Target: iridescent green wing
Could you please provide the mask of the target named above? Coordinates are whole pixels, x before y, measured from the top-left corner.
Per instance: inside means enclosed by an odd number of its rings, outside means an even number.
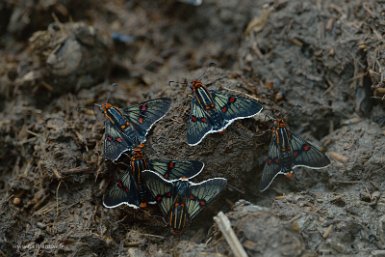
[[[293,168],[301,166],[316,169],[323,168],[329,165],[330,161],[326,155],[320,151],[317,147],[306,141],[300,137],[293,134],[292,135],[290,142],[291,147],[293,156],[293,164],[294,164]]]
[[[226,92],[210,91],[212,95],[215,105],[216,110],[221,113],[226,123],[230,123],[234,121],[234,120],[248,118],[252,117],[261,112],[263,108],[261,104],[260,104],[255,100],[231,94]]]
[[[164,215],[167,215],[171,208],[173,204],[175,198],[173,194],[173,184],[170,182],[163,180],[157,173],[147,170],[148,171],[143,171],[142,174],[143,178],[148,189],[151,193],[155,200],[158,204],[159,205],[161,210]]]
[[[118,177],[112,182],[103,198],[103,205],[107,208],[114,208],[124,204],[136,209],[140,203],[138,192],[134,179],[130,173],[130,171],[126,171]]]
[[[218,195],[225,187],[227,183],[227,180],[223,178],[214,178],[198,183],[194,183],[190,182],[190,197],[186,201],[186,205],[190,219],[192,219]]]
[[[263,168],[261,180],[260,185],[260,191],[262,192],[268,189],[273,181],[276,177],[276,176],[280,174],[282,168],[281,164],[280,153],[279,148],[274,137],[274,135],[269,146],[268,158],[265,162],[264,168]]]
[[[212,132],[213,126],[210,121],[206,113],[196,101],[195,99],[192,99],[191,106],[191,111],[189,119],[187,123],[187,141],[190,146],[194,146],[199,144],[203,139],[206,135]]]
[[[149,169],[161,175],[164,179],[174,181],[172,180],[177,180],[182,177],[185,177],[190,179],[198,175],[203,169],[204,163],[200,161],[190,160],[192,161],[187,161],[167,160],[169,161],[161,160],[151,160],[149,164]]]
[[[136,132],[141,142],[144,142],[146,138],[145,138],[148,132],[156,122],[163,118],[169,109],[171,104],[171,99],[165,98],[159,98],[144,102],[140,104],[127,107],[123,109],[123,115],[127,118],[130,123],[130,125]]]

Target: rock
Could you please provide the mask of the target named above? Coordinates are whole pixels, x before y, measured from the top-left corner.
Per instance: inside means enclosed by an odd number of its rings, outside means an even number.
[[[26,89],[35,88],[34,90],[41,98],[41,89],[55,96],[69,92],[76,92],[83,88],[88,88],[94,86],[105,79],[109,73],[111,46],[111,40],[92,26],[88,26],[83,23],[54,23],[49,26],[47,30],[35,32],[30,39],[30,47],[33,61],[32,65],[21,79],[16,81]],[[45,93],[44,96],[49,96]]]

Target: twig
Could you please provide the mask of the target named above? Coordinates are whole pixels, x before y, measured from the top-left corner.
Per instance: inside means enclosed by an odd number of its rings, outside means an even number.
[[[93,173],[94,171],[95,170],[90,167],[77,167],[70,169],[61,171],[60,173],[64,175],[69,175],[83,173]]]
[[[141,233],[139,232],[140,235],[147,237],[152,237],[160,239],[165,239],[165,237],[163,236],[151,234],[145,233]]]
[[[349,157],[346,156],[336,152],[329,152],[329,156],[333,159],[341,163],[347,163],[349,161]]]
[[[226,215],[222,212],[219,212],[217,216],[214,217],[214,220],[217,224],[222,233],[233,252],[233,254],[237,257],[248,257],[247,253],[246,252],[234,232],[232,228],[229,220]]]
[[[258,98],[248,94],[245,94],[237,90],[231,89],[227,87],[224,87],[225,89],[231,92],[233,92],[237,93],[241,95],[246,95],[248,97],[257,101],[260,101]]]

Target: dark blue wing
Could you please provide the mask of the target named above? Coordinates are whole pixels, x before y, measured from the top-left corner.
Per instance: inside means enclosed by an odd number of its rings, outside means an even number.
[[[262,175],[260,185],[260,191],[262,192],[266,190],[271,184],[277,175],[281,173],[281,169],[282,165],[281,166],[280,151],[278,145],[276,144],[274,136],[273,137],[269,147],[268,157],[265,163],[262,173]]]
[[[105,159],[115,161],[125,152],[129,150],[131,150],[132,146],[124,139],[124,137],[119,130],[114,127],[109,121],[105,121],[105,128],[104,149],[104,153]]]
[[[167,98],[160,98],[158,99],[150,100],[137,105],[130,106],[123,109],[124,116],[128,119],[131,124],[131,126],[136,132],[141,142],[143,142],[146,140],[146,136],[148,132],[155,123],[165,116],[166,113],[169,109],[171,104],[171,100]]]
[[[191,106],[191,111],[189,119],[187,123],[187,141],[190,146],[194,146],[200,143],[206,135],[213,131],[213,126],[207,114],[197,103],[195,99],[192,99]]]
[[[138,192],[134,179],[130,173],[130,171],[125,171],[122,175],[114,180],[108,189],[106,194],[104,196],[103,201],[103,205],[107,208],[114,208],[124,204],[136,209],[140,203]]]
[[[196,160],[188,161],[184,161],[170,160],[166,161],[162,160],[151,160],[149,164],[149,169],[161,175],[164,179],[169,180],[177,180],[182,177],[185,177],[190,179],[198,175],[202,171],[204,167],[204,163],[200,161],[194,161]]]
[[[218,195],[225,187],[227,183],[227,180],[223,178],[214,178],[198,183],[194,183],[190,182],[190,197],[186,201],[186,206],[190,219],[192,219]]]
[[[173,184],[170,182],[163,180],[157,173],[150,171],[144,171],[142,174],[144,180],[147,187],[158,204],[163,214],[166,215],[168,214],[173,204],[175,199],[172,192],[173,192]]]
[[[292,137],[290,141],[293,157],[293,164],[294,164],[293,168],[302,166],[315,169],[323,168],[329,165],[330,161],[326,155],[320,151],[317,147],[306,141],[300,137],[293,134],[292,133]]]
[[[261,112],[263,108],[257,101],[247,98],[234,95],[227,93],[214,91],[210,91],[212,95],[215,105],[216,110],[221,113],[224,119],[227,124],[226,127],[235,120],[240,119],[249,118]]]

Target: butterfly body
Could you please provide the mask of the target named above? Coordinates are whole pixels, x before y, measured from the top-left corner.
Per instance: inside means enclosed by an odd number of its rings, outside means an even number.
[[[289,131],[284,120],[282,119],[276,119],[272,132],[272,139],[269,148],[268,158],[267,159],[262,173],[262,177],[260,187],[260,191],[264,191],[269,187],[277,175],[285,175],[289,177],[293,176],[293,169],[297,167],[306,167],[314,169],[318,169],[323,168],[329,165],[330,161],[326,155],[321,152],[318,148],[305,140]]]
[[[140,148],[136,148],[133,152],[133,156],[131,158],[130,165],[130,169],[131,175],[133,179],[135,182],[135,188],[137,195],[137,199],[138,199],[135,204],[140,206],[138,207],[142,208],[146,208],[148,203],[153,201],[150,193],[146,187],[142,178],[142,171],[148,169],[149,165],[149,159],[145,158]]]
[[[171,100],[167,98],[159,98],[121,109],[108,103],[103,104],[99,106],[100,110],[105,115],[105,128],[104,153],[105,159],[114,161],[118,160],[123,153],[131,150],[140,144],[145,142],[147,134],[154,124],[164,116],[168,110],[171,104]]]
[[[273,135],[273,139],[272,139],[280,150],[281,154],[280,158],[281,172],[285,174],[291,172],[292,172],[293,155],[291,153],[291,145],[290,147],[291,134],[286,127],[287,126],[283,123],[279,124],[277,128],[274,128]]]
[[[189,145],[194,146],[200,143],[207,134],[219,132],[224,130],[234,121],[238,119],[242,119],[251,117],[257,114],[262,110],[262,106],[255,101],[247,98],[237,96],[227,93],[220,93],[216,91],[209,90],[204,86],[202,82],[198,80],[193,80],[191,86],[193,93],[193,97],[191,105],[191,114],[188,122],[187,139]]]
[[[157,174],[150,171],[144,172],[146,184],[160,208],[174,234],[180,234],[191,220],[210,202],[223,190],[226,185],[226,179],[220,178],[214,178],[198,183],[190,182],[185,176],[176,181],[168,181],[163,179]]]
[[[175,200],[169,212],[168,217],[169,225],[173,231],[182,231],[185,226],[186,226],[186,222],[190,219],[189,216],[186,203],[191,194],[189,187],[189,183],[187,179],[185,180],[180,180],[175,182],[175,186],[173,189],[172,196]]]

